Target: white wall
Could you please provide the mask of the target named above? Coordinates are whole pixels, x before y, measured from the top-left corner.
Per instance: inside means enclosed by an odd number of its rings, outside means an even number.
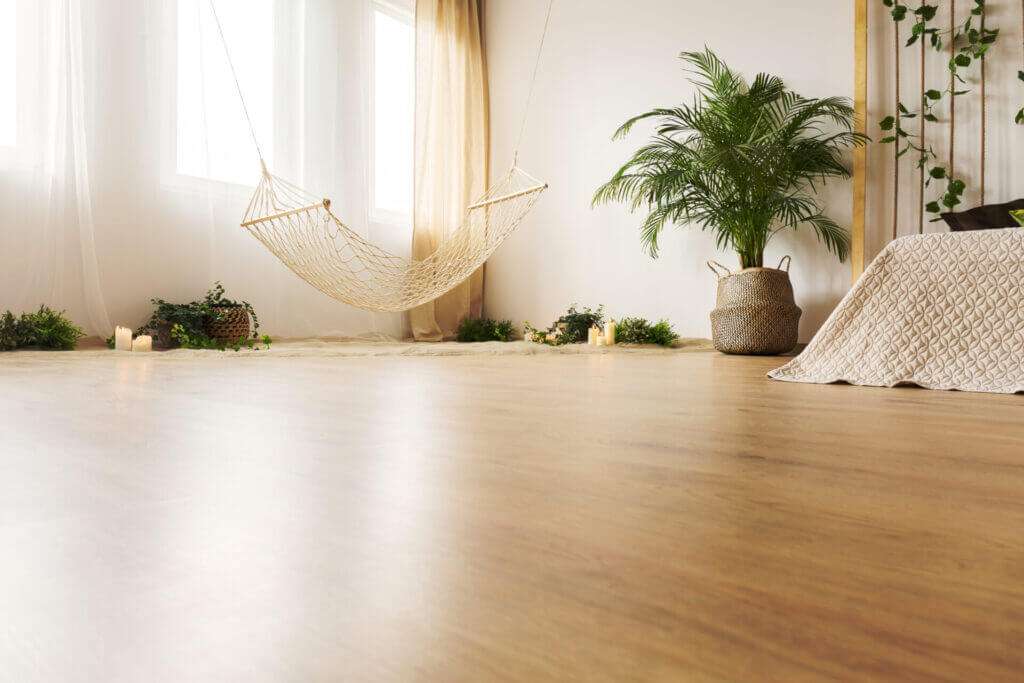
[[[853,4],[845,0],[719,0],[710,3],[693,0],[556,0],[519,162],[522,167],[551,185],[521,229],[488,261],[486,277],[486,315],[546,325],[570,304],[604,305],[612,316],[638,315],[650,318],[668,317],[683,336],[710,336],[709,311],[714,307],[715,280],[704,264],[711,257],[734,267],[736,256],[716,252],[712,236],[695,229],[668,228],[660,258],[652,261],[642,250],[637,231],[642,217],[615,205],[590,209],[591,194],[643,141],[649,128],[639,128],[625,141],[611,142],[611,135],[626,118],[654,107],[677,104],[691,98],[692,88],[685,79],[677,53],[709,47],[749,77],[762,70],[782,76],[790,87],[807,96],[853,95]],[[547,0],[488,0],[485,13],[492,110],[492,169],[497,174],[510,165]],[[793,254],[793,279],[799,305],[804,309],[801,339],[809,339],[847,289],[851,271],[818,245],[812,233],[780,235],[770,247],[765,261],[776,261],[784,254]],[[833,186],[826,196],[832,217],[849,227],[851,212],[850,185],[846,183]]]

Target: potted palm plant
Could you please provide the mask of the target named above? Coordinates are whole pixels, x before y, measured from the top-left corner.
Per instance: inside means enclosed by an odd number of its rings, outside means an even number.
[[[710,50],[681,53],[697,91],[692,103],[651,110],[630,119],[615,132],[615,139],[626,136],[639,121],[657,119],[654,135],[594,194],[594,205],[618,201],[647,214],[641,226],[641,240],[651,257],[658,257],[658,238],[666,224],[695,225],[714,233],[718,248],[736,252],[741,270],[738,274],[719,269],[719,304],[711,318],[716,348],[733,353],[781,353],[794,347],[800,312],[794,303],[787,269],[763,267],[765,247],[779,232],[809,226],[826,248],[844,262],[849,248],[849,232],[826,215],[814,194],[827,179],[851,177],[844,158],[848,148],[866,143],[866,137],[852,130],[854,109],[845,97],[806,98],[787,89],[781,78],[759,73],[750,86]]]

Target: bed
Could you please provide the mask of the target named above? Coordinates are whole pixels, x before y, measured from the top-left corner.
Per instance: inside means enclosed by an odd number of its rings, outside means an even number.
[[[845,382],[858,385],[888,387],[909,383],[932,389],[1003,393],[1024,392],[1024,229],[993,230],[915,235],[893,241],[875,259],[798,358],[768,374],[775,380],[814,383]]]

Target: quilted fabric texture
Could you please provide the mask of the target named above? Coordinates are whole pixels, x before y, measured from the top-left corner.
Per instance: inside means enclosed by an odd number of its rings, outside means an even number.
[[[786,381],[818,383],[845,381],[852,384],[889,387],[906,382],[933,389],[1002,393],[1024,392],[1024,231],[1017,229],[948,233],[905,237],[892,242],[875,259],[801,355],[788,364],[769,373],[769,377]]]

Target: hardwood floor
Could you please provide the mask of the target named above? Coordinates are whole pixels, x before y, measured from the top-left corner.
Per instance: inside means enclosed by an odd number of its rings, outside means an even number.
[[[776,383],[763,377],[780,360],[693,354],[625,356],[314,359],[233,356],[187,360],[126,356],[0,363],[0,679],[13,682],[310,681],[1021,681],[1024,667],[1024,397]]]

